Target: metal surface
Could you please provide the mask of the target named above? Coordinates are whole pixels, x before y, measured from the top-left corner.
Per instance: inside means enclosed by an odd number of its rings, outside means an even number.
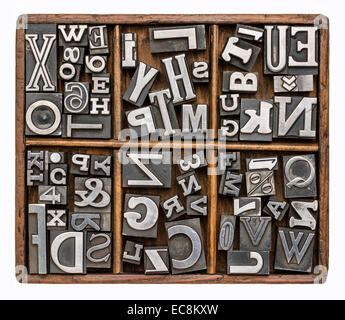
[[[219,112],[220,116],[237,115],[241,114],[240,113],[240,98],[239,94],[221,94],[223,95],[219,95],[218,99],[219,103]]]
[[[239,247],[241,251],[271,251],[271,217],[240,217],[240,228]]]
[[[77,114],[89,114],[89,83],[85,82],[65,82],[64,101],[64,113]]]
[[[89,50],[90,54],[108,54],[109,52],[108,39],[108,33],[107,26],[105,25],[98,25],[96,26],[90,26],[89,25],[88,30]]]
[[[144,252],[144,269],[145,274],[169,274],[169,256],[168,247],[145,247]]]
[[[72,25],[60,24],[58,26],[59,42],[59,46],[76,46],[84,47],[88,45],[88,34],[87,30],[88,26],[85,24],[76,24]]]
[[[137,34],[135,33],[122,33],[121,36],[121,65],[123,69],[131,69],[136,67],[137,63]]]
[[[208,105],[204,104],[182,104],[182,132],[184,139],[188,139],[190,140],[193,138],[202,139],[202,137],[207,137],[208,123]]]
[[[165,214],[168,221],[172,221],[177,219],[186,214],[186,211],[178,195],[174,195],[174,196],[168,199],[161,202],[161,206],[164,213]]]
[[[238,174],[227,170],[222,174],[219,187],[219,194],[225,195],[233,197],[238,197],[240,192],[242,182],[243,174]]]
[[[247,196],[253,197],[254,196],[264,196],[275,195],[276,193],[274,174],[274,171],[266,170],[261,170],[259,171],[252,171],[246,172],[245,177],[246,175],[246,180]]]
[[[194,216],[192,215],[201,216],[207,216],[208,208],[208,199],[207,195],[190,195],[186,197],[186,205],[187,215],[189,215]]]
[[[189,150],[185,150],[183,158],[179,159],[177,164],[181,174],[191,171],[193,171],[207,166],[207,160],[205,156],[205,152],[203,150],[199,150],[194,153],[189,152]]]
[[[67,164],[50,164],[49,167],[49,178],[50,184],[55,185],[67,185]]]
[[[153,133],[155,133],[157,129],[153,116],[152,107],[148,105],[147,107],[143,107],[126,112],[127,122],[128,122],[128,126],[131,130],[130,131],[130,135],[133,140],[139,137],[146,137]]]
[[[197,192],[201,190],[202,188],[200,184],[196,174],[194,171],[190,171],[180,176],[177,176],[176,179],[178,184],[181,188],[184,196],[187,196]]]
[[[258,72],[251,72],[253,73],[234,71],[236,72],[230,71],[223,71],[223,75],[222,90],[224,92],[242,92],[253,93],[257,92],[258,84]]]
[[[110,269],[112,262],[112,232],[87,232],[86,241],[86,269]]]
[[[38,188],[38,203],[42,203],[56,205],[66,205],[67,203],[67,186],[57,186],[43,185],[39,185]]]
[[[284,76],[275,76],[273,77],[274,83],[274,91],[275,93],[296,92],[310,92],[314,90],[313,83],[313,75],[286,75]]]
[[[218,250],[223,250],[227,251],[232,250],[235,234],[236,220],[236,216],[222,214],[220,219],[219,234],[218,246]]]
[[[292,228],[296,227],[300,228],[307,228],[311,230],[315,230],[317,224],[318,204],[318,200],[305,200],[301,201],[291,201],[291,205],[289,217],[289,227]]]
[[[66,209],[48,209],[47,212],[46,220],[46,224],[47,230],[63,230],[67,229],[67,221],[68,223],[67,217],[67,213]]]
[[[234,215],[237,216],[254,217],[261,216],[261,198],[259,197],[242,197],[238,198],[234,198],[233,201],[233,205]]]
[[[252,251],[228,251],[227,256],[227,274],[247,274],[268,275],[269,273],[269,252],[265,251],[258,252]]]
[[[72,153],[71,161],[70,163],[69,170],[70,168],[70,173],[74,175],[87,175],[89,174],[90,166],[90,162],[91,156],[87,154]]]
[[[285,201],[273,196],[272,195],[264,208],[263,207],[263,212],[271,216],[278,221],[281,221],[284,217],[289,208],[289,204]]]
[[[140,264],[144,246],[142,244],[127,240],[125,246],[123,254],[123,262],[139,265]]]
[[[90,174],[92,175],[101,176],[105,176],[109,177],[111,175],[112,165],[112,158],[111,156],[99,155],[91,155],[91,163]]]
[[[247,158],[246,161],[246,166],[248,171],[257,170],[278,170],[278,157],[276,156],[271,156],[273,157],[255,158]]]
[[[192,78],[193,83],[208,83],[209,81],[209,67],[207,62],[203,61],[194,61],[192,64],[191,72]]]
[[[251,26],[241,24],[237,24],[236,26],[235,35],[236,37],[254,41],[261,42],[263,41],[264,29],[259,28]]]

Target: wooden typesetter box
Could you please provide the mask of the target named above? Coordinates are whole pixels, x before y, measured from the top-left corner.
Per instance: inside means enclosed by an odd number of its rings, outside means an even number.
[[[200,147],[195,143],[174,145],[170,142],[160,143],[164,147],[177,148],[181,145],[183,149],[201,147],[207,149],[211,159],[216,157],[216,147],[222,142],[218,141],[216,130],[219,125],[218,96],[221,92],[221,75],[224,70],[229,70],[224,62],[219,61],[219,56],[228,35],[233,34],[237,23],[262,26],[266,24],[312,25],[317,15],[145,15],[42,15],[20,16],[28,23],[83,24],[106,24],[108,28],[109,46],[108,71],[111,75],[113,138],[108,140],[45,138],[25,138],[25,121],[24,117],[25,105],[25,29],[18,28],[16,35],[16,210],[15,214],[16,226],[16,265],[27,265],[28,259],[26,224],[27,204],[35,200],[36,195],[28,194],[26,185],[25,168],[26,151],[32,149],[81,152],[113,155],[113,208],[112,221],[113,243],[113,265],[112,272],[104,273],[89,273],[85,275],[28,275],[28,282],[33,283],[313,283],[316,273],[274,272],[271,261],[270,276],[226,275],[226,254],[217,250],[220,215],[232,210],[232,202],[218,195],[219,175],[206,175],[206,169],[200,177],[200,181],[209,198],[208,216],[202,223],[207,264],[207,271],[196,274],[168,275],[144,275],[142,268],[133,268],[122,263],[123,241],[121,234],[124,190],[121,185],[121,166],[116,156],[119,149],[125,142],[117,139],[119,131],[127,126],[124,115],[131,107],[122,100],[122,96],[129,83],[131,73],[124,72],[121,67],[121,32],[136,32],[138,37],[138,59],[162,71],[161,59],[169,54],[152,55],[149,49],[148,28],[153,26],[197,24],[206,24],[207,51],[186,52],[187,61],[208,61],[210,66],[210,82],[206,85],[196,86],[197,102],[209,104],[209,127],[215,130],[214,139]],[[241,151],[242,167],[246,157],[275,155],[314,154],[316,159],[319,207],[319,217],[314,248],[313,267],[317,265],[328,267],[329,191],[329,150],[328,131],[329,101],[329,77],[328,73],[329,59],[329,28],[320,28],[319,33],[319,75],[314,78],[314,91],[306,95],[318,97],[317,139],[312,141],[278,140],[269,143],[237,142],[227,142],[224,147],[228,150]],[[263,75],[263,57],[261,53],[252,71],[259,73],[258,92],[250,96],[259,99],[273,98],[273,79]],[[166,245],[167,238],[164,228],[164,218],[161,214],[158,227],[158,238],[154,241],[145,241],[145,244]],[[170,190],[159,189],[147,190],[145,194],[163,194],[167,196],[176,193],[177,186],[175,182]],[[152,89],[166,88],[168,84],[161,71]],[[282,196],[282,176],[280,168],[276,178],[277,195]],[[272,232],[272,249],[274,252],[276,231]],[[176,178],[177,170],[174,165],[172,179]],[[148,146],[153,147],[158,142],[150,142]],[[284,220],[275,225],[287,225]],[[60,81],[58,90],[62,93],[62,86]]]

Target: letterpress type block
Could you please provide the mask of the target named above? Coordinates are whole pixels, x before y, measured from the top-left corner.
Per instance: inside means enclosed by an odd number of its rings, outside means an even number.
[[[181,186],[183,193],[184,197],[189,195],[197,192],[201,190],[202,188],[199,182],[196,174],[193,170],[189,172],[180,176],[176,177],[177,183]]]
[[[70,274],[86,274],[86,269],[85,254],[86,240],[85,238],[86,234],[82,232],[51,230],[50,233],[50,273],[55,274],[69,273]]]
[[[67,213],[66,209],[48,209],[47,211],[47,215],[46,224],[47,230],[63,230],[67,229],[67,224],[68,222],[67,217]]]
[[[218,250],[226,250],[224,251],[232,250],[235,233],[236,219],[236,217],[232,215],[221,215],[220,225],[219,229],[219,233]]]
[[[98,26],[93,26],[88,28],[89,50],[91,55],[92,54],[108,54],[109,52],[108,39],[108,33],[107,26],[105,25],[96,25]]]
[[[161,201],[161,206],[165,215],[168,221],[172,221],[177,219],[186,214],[186,211],[178,195],[176,195],[172,197],[162,202]]]
[[[160,197],[158,196],[137,195],[131,194],[126,194],[124,206],[123,221],[122,235],[126,236],[130,236],[148,238],[157,238],[157,225],[159,213],[159,205]]]
[[[208,63],[203,61],[197,62],[196,61],[192,63],[192,79],[193,83],[208,83],[209,81],[209,70]]]
[[[112,190],[111,178],[96,178],[80,177],[76,177],[74,185],[75,189],[74,203],[74,207],[76,212],[111,212],[111,188]]]
[[[239,246],[241,251],[271,251],[271,217],[240,217],[240,244]]]
[[[256,72],[252,73],[242,72],[223,71],[223,80],[222,91],[225,92],[245,92],[252,93],[257,92],[258,82],[258,73]]]
[[[254,252],[256,251],[228,251],[227,256],[227,274],[247,274],[268,275],[269,273],[269,251]]]
[[[263,41],[264,29],[259,28],[251,26],[239,24],[237,24],[236,27],[235,35],[236,37],[254,41],[261,42]]]
[[[205,195],[190,195],[189,197],[188,195],[186,199],[187,203],[187,215],[207,216],[208,206],[208,197]]]
[[[168,247],[145,247],[144,250],[144,266],[145,274],[169,274],[169,258]]]
[[[195,218],[181,221],[171,222],[164,223],[167,231],[169,251],[171,263],[172,274],[176,274],[204,270],[206,269],[206,262],[203,241],[201,231],[200,220],[199,218]]]
[[[257,158],[247,158],[246,161],[246,166],[248,171],[267,170],[278,170],[278,157],[276,156],[271,156],[273,157]]]
[[[52,204],[55,205],[66,205],[67,203],[67,186],[51,186],[39,185],[38,192],[38,203]]]
[[[289,216],[289,227],[292,228],[296,227],[301,228],[308,228],[315,231],[317,223],[318,205],[318,200],[304,200],[302,199],[297,201],[291,201],[291,206]]]
[[[91,156],[86,154],[82,154],[74,153],[72,155],[70,167],[70,173],[74,175],[89,175],[90,163]]]
[[[246,172],[246,178],[247,196],[262,196],[275,195],[276,192],[275,189],[274,171],[266,170],[261,170],[259,171],[252,171]]]
[[[65,82],[64,103],[64,113],[77,114],[89,114],[89,83],[85,82]]]
[[[237,216],[245,216],[249,217],[256,216],[261,216],[261,198],[259,197],[242,197],[238,198],[234,198],[233,201],[233,205],[234,215]]]
[[[123,261],[129,263],[138,265],[140,264],[143,251],[143,245],[139,243],[137,243],[127,240],[125,246],[123,254]]]
[[[62,61],[64,62],[68,62],[73,64],[77,64],[81,65],[84,64],[85,50],[85,48],[81,47],[74,46],[72,47],[65,47],[63,48]]]
[[[282,270],[302,272],[312,272],[313,249],[315,233],[311,231],[295,229],[283,228],[278,228],[277,239],[276,244],[275,259],[274,270]]]
[[[284,156],[283,160],[284,192],[285,198],[294,198],[313,197],[317,196],[316,179],[315,156],[312,154],[308,155]]]
[[[121,38],[122,43],[121,52],[121,64],[122,68],[127,69],[135,68],[137,64],[137,34],[135,33],[122,33]]]
[[[240,192],[243,174],[238,174],[227,170],[222,174],[219,187],[219,194],[235,197],[238,197]]]
[[[186,149],[184,152],[184,156],[183,158],[178,160],[178,167],[181,173],[181,174],[201,168],[207,166],[207,162],[204,151],[200,150],[194,153],[193,154]]]
[[[25,81],[25,92],[53,92],[57,91],[57,72],[56,25],[54,24],[28,24],[25,34],[26,48],[25,46],[26,53],[25,68],[26,72]]]
[[[30,93],[26,95],[26,111],[25,118],[26,122],[25,133],[28,136],[61,136],[61,130],[62,94],[56,93]]]
[[[111,172],[112,164],[112,158],[111,156],[99,155],[91,155],[91,164],[90,173],[91,175],[102,176],[110,176]]]
[[[278,221],[282,220],[289,207],[289,205],[287,202],[276,197],[271,196],[267,204],[263,209],[263,212],[271,216]]]
[[[87,232],[86,245],[86,268],[95,269],[110,269],[112,260],[112,232]]]
[[[49,167],[49,178],[50,184],[55,185],[67,185],[67,164],[50,164]]]
[[[223,95],[219,95],[218,99],[219,103],[220,116],[240,115],[240,98],[239,94],[221,94]]]
[[[87,25],[58,25],[59,35],[59,46],[78,46],[83,47],[87,46],[88,42],[87,41],[88,37],[87,30]]]
[[[308,92],[313,91],[313,75],[287,75],[283,76],[274,76],[274,92],[276,93],[297,92]]]

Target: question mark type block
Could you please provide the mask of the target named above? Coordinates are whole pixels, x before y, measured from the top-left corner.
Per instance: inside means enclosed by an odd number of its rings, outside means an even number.
[[[263,196],[276,195],[275,184],[274,175],[274,171],[266,170],[260,171],[254,171],[246,172],[246,178],[247,196],[252,197]]]
[[[294,229],[286,228],[280,227],[282,228],[278,228],[276,246],[275,257],[274,270],[282,270],[302,272],[311,272],[312,268],[313,258],[313,249],[314,245],[315,233],[311,231],[299,229]]]
[[[317,196],[316,177],[315,156],[312,154],[307,155],[283,156],[283,165],[284,187],[284,194],[285,198],[302,198],[315,197]]]
[[[269,268],[270,264],[269,257],[269,251],[262,251],[258,252],[254,251],[227,251],[227,274],[237,274],[260,275],[269,275]]]
[[[148,238],[157,238],[157,225],[159,214],[159,210],[160,196],[134,195],[136,194],[125,194],[125,205],[123,217],[123,222],[122,235],[127,236],[139,237]]]
[[[205,270],[206,268],[206,262],[203,242],[200,223],[200,218],[194,218],[181,221],[171,222],[164,223],[168,237],[168,243],[171,265],[172,274],[178,274],[191,272]]]
[[[112,232],[87,232],[86,241],[86,269],[110,269],[112,262]]]

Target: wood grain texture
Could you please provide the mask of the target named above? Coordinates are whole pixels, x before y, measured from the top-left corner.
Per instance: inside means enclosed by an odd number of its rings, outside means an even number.
[[[319,265],[324,266],[328,269],[329,257],[329,125],[328,127],[329,121],[329,29],[322,29],[320,31],[320,71],[318,92],[319,104],[319,169],[319,210],[320,214],[319,229],[319,257],[318,261]],[[329,28],[329,20],[328,22],[328,28]]]
[[[121,123],[123,115],[122,109],[122,105],[121,86],[117,85],[121,83],[122,76],[121,67],[121,39],[120,26],[116,25],[114,29],[114,34],[113,39],[114,45],[113,56],[114,54],[113,71],[113,111],[114,109],[113,116],[113,125],[114,125],[113,129],[114,135],[113,134],[114,139],[117,139],[122,128]]]
[[[126,25],[130,24],[135,25],[150,24],[192,24],[196,23],[215,24],[232,24],[241,23],[260,24],[264,23],[279,24],[283,23],[290,24],[313,24],[318,14],[233,14],[145,14],[108,14],[104,15],[84,14],[29,14],[27,17],[29,23],[79,23],[102,24],[122,24]]]
[[[15,120],[16,124],[15,129],[16,131],[15,136],[16,142],[15,151],[16,149],[15,166],[16,170],[15,177],[16,181],[15,204],[15,237],[16,259],[16,266],[22,265],[26,265],[25,255],[26,249],[26,229],[25,216],[26,206],[25,208],[26,200],[26,181],[25,174],[26,170],[25,159],[25,146],[24,123],[24,111],[25,99],[24,95],[25,89],[25,42],[24,38],[25,34],[23,29],[17,29],[16,34],[16,101]]]

